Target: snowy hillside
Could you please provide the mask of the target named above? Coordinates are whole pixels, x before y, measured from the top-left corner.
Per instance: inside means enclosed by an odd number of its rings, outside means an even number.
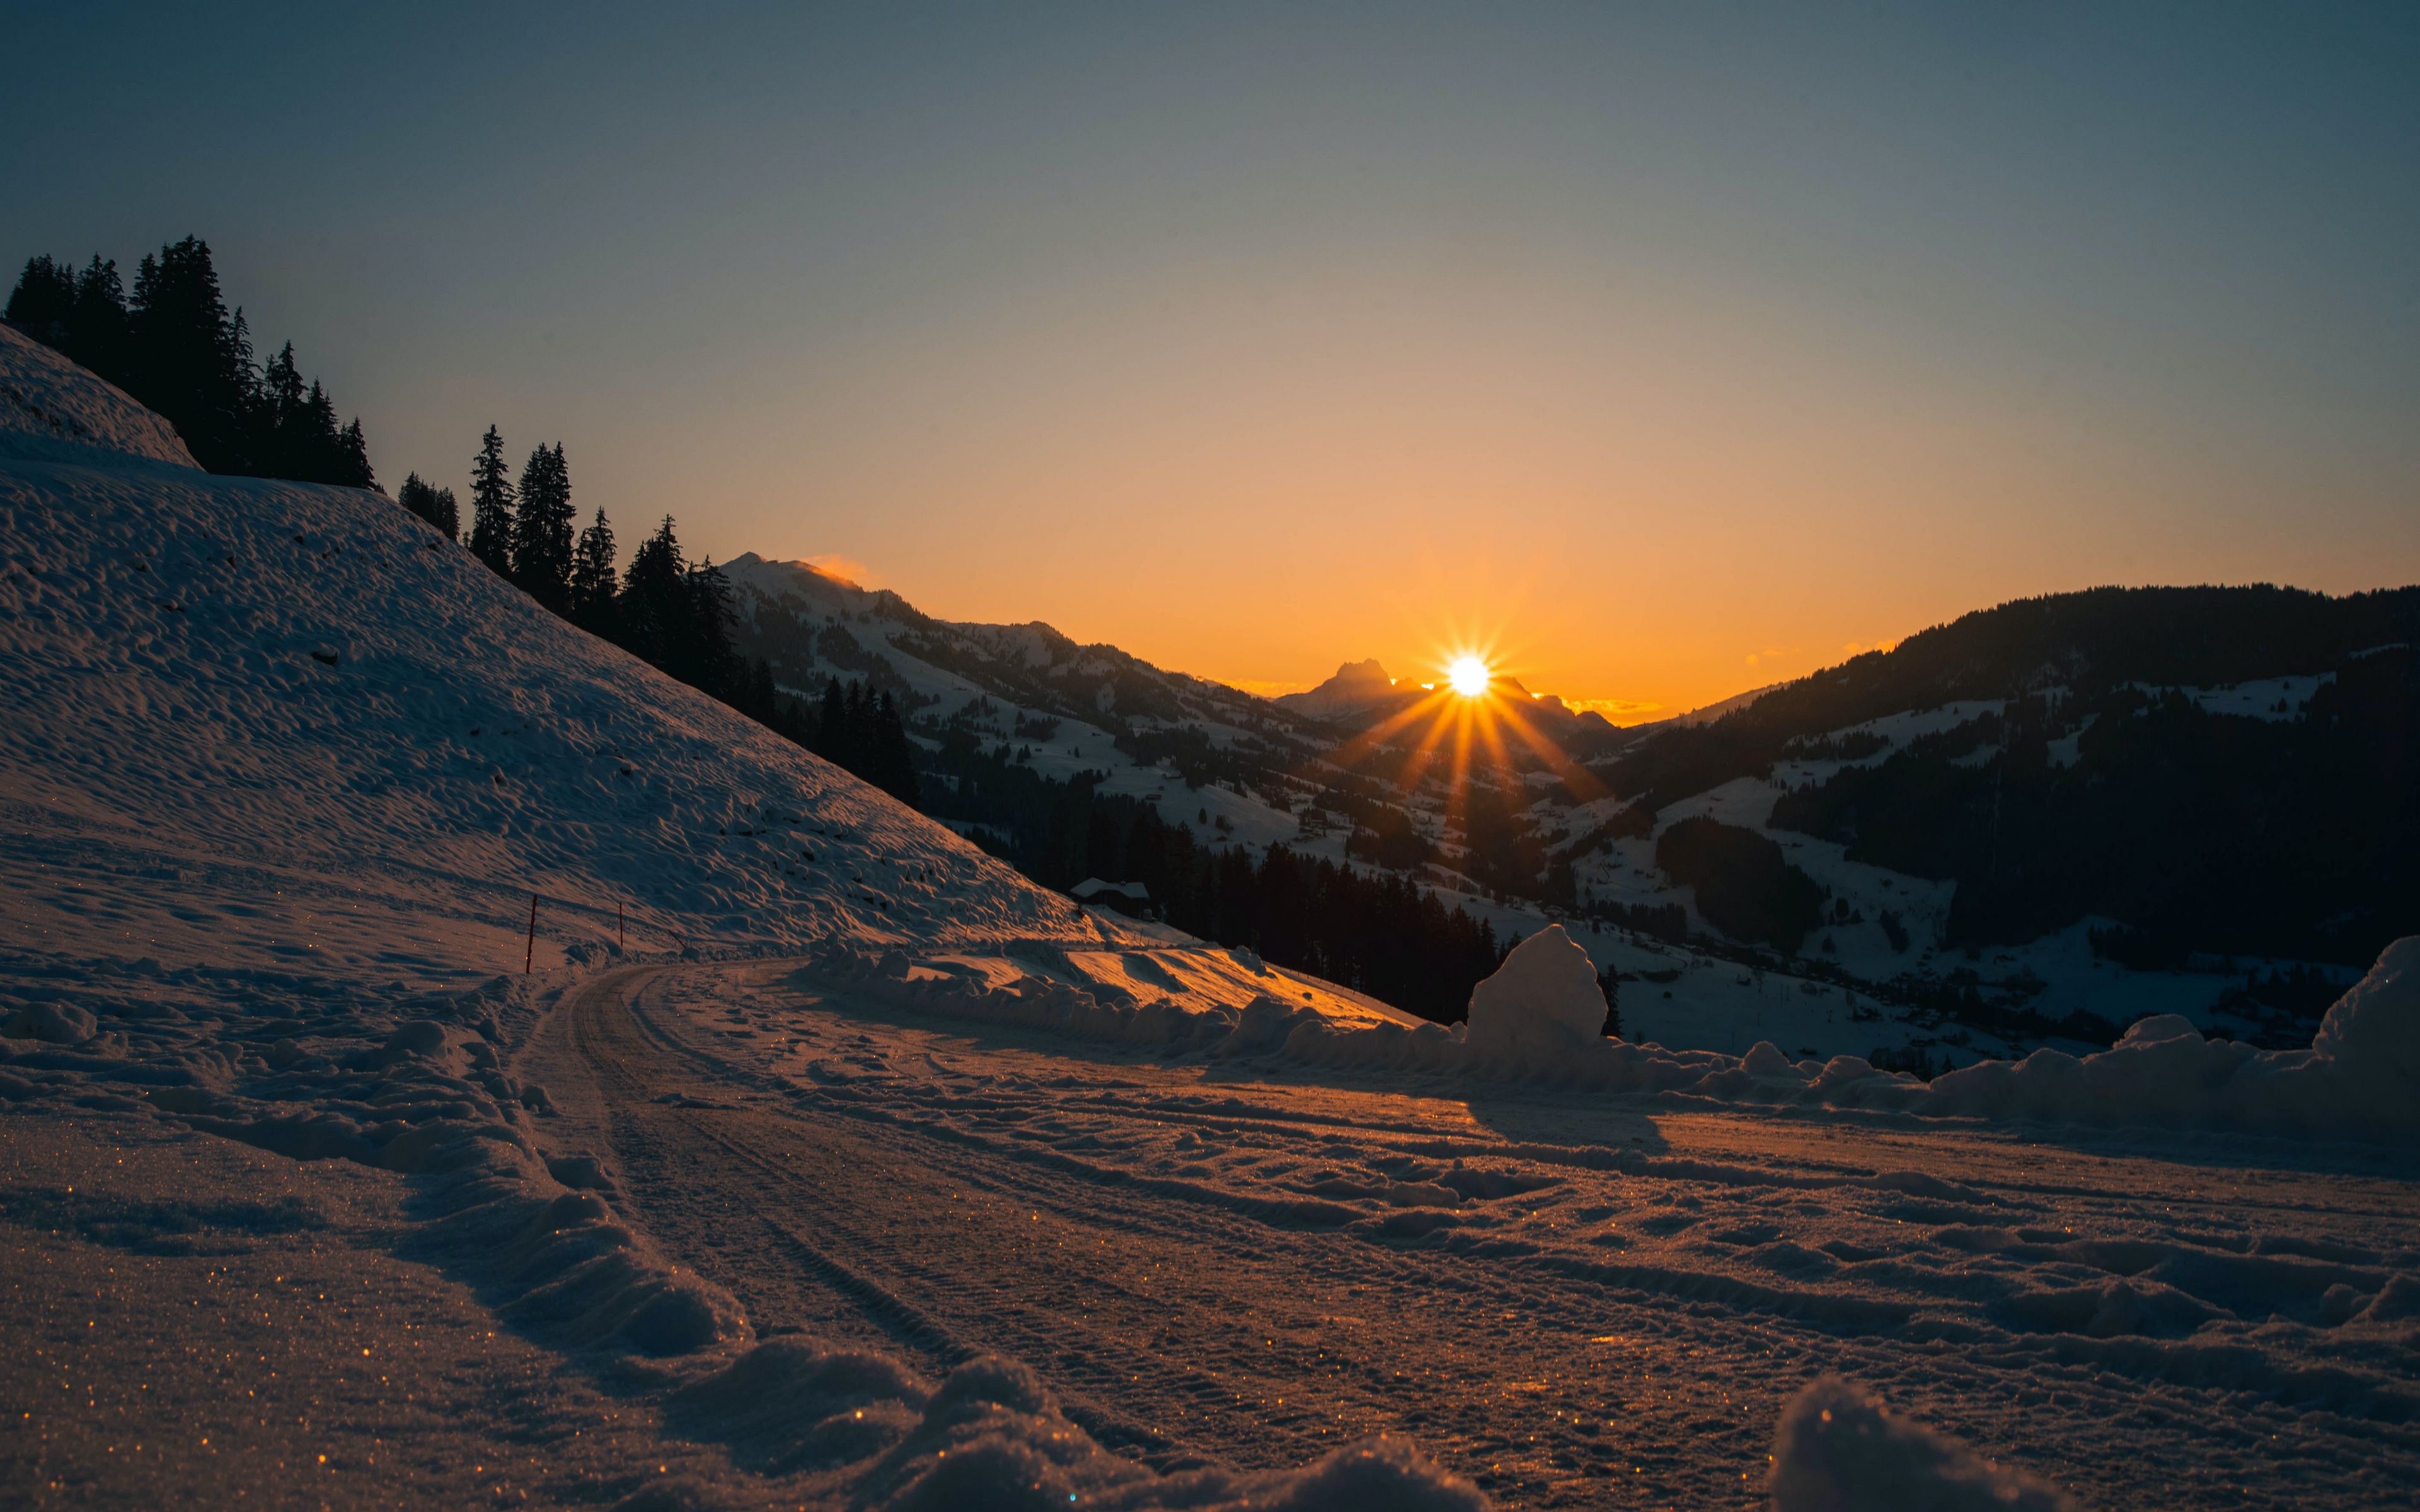
[[[3,333],[12,383],[51,380],[88,455],[61,461],[52,437],[20,423],[0,440],[8,572],[0,583],[0,654],[9,666],[0,753],[11,841],[6,859],[8,932],[23,949],[87,950],[98,930],[162,961],[238,960],[407,976],[445,966],[466,976],[520,968],[531,894],[538,894],[539,963],[598,957],[625,932],[633,950],[711,944],[799,945],[828,936],[1099,939],[1070,905],[816,759],[552,617],[385,499],[356,491],[98,464],[103,441],[147,458],[178,454],[156,420],[12,332]],[[101,924],[81,900],[89,872],[127,879],[143,901]]]
[[[187,469],[198,468],[173,426],[106,381],[10,329],[0,326],[0,456],[85,461],[112,467],[138,458]]]

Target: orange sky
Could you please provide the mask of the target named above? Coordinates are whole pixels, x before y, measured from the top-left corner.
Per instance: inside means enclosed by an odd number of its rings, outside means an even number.
[[[2420,579],[2402,476],[2245,406],[2195,409],[2089,370],[2044,372],[2041,352],[1943,351],[1944,332],[1894,314],[1756,307],[1729,290],[1520,258],[1509,237],[1495,252],[1527,276],[1475,276],[1448,306],[1420,270],[1366,266],[1351,280],[1212,268],[1162,269],[1132,288],[1090,287],[939,316],[925,344],[868,352],[842,384],[803,364],[771,363],[744,385],[768,397],[729,421],[730,435],[780,433],[783,452],[723,485],[708,546],[789,556],[837,555],[934,614],[967,620],[1047,619],[1080,640],[1106,640],[1159,664],[1264,690],[1314,684],[1344,660],[1376,656],[1397,675],[1428,680],[1449,649],[1481,645],[1532,689],[1608,702],[1626,720],[1682,710],[1793,675],[2008,597],[2108,582],[2282,580],[2337,592]],[[2328,499],[2332,529],[2308,531],[2277,500]]]

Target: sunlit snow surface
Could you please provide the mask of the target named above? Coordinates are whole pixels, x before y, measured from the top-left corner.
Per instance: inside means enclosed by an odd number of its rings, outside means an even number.
[[[2039,1505],[2200,1505],[2405,1506],[2420,1472],[2420,1227],[2403,1125],[2414,1066],[2407,977],[2384,969],[2314,1054],[2268,1060],[2159,1022],[2112,1057],[1922,1086],[1764,1045],[1744,1057],[1587,1040],[1581,982],[1535,937],[1512,977],[1552,988],[1556,1034],[1455,1035],[1237,953],[1083,913],[802,752],[552,620],[386,501],[360,492],[205,477],[125,398],[0,332],[0,1262],[12,1304],[0,1501],[12,1505],[735,1505],[1632,1506]]]

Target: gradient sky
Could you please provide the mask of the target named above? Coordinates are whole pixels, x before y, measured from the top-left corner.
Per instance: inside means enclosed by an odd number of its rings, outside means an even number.
[[[265,347],[287,337],[366,429],[389,490],[410,468],[461,489],[479,432],[493,420],[517,457],[542,440],[566,443],[579,506],[605,506],[628,547],[667,510],[693,552],[835,558],[948,618],[1047,621],[1169,666],[1263,688],[1307,685],[1366,655],[1425,680],[1450,644],[1485,640],[1530,687],[1672,711],[1796,674],[1997,600],[2105,582],[2282,581],[2340,593],[2420,578],[2420,6],[2181,6],[845,7],[158,7],[81,3],[13,10],[9,88],[0,94],[0,257],[116,255],[201,234]]]

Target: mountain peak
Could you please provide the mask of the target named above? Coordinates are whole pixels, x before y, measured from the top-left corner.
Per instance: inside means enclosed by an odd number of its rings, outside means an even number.
[[[1357,662],[1344,662],[1334,675],[1310,691],[1285,695],[1272,701],[1280,706],[1305,717],[1323,718],[1367,709],[1396,696],[1397,685],[1375,657]]]

